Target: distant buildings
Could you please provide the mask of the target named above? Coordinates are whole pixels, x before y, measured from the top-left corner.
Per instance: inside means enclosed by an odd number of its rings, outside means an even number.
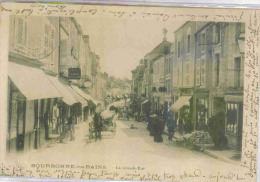
[[[141,115],[146,112],[150,113],[159,111],[162,107],[166,110],[174,110],[176,123],[178,124],[178,118],[183,118],[185,123],[191,123],[190,131],[197,130],[205,130],[207,126],[209,118],[219,113],[225,114],[225,134],[229,147],[236,149],[241,150],[242,135],[243,107],[243,85],[244,45],[245,28],[243,23],[202,22],[186,22],[174,32],[174,43],[166,43],[165,39],[152,51],[145,56],[144,64],[140,64],[136,69],[132,71],[133,75],[132,80],[132,90],[133,100],[144,104],[151,102],[152,107],[147,110],[141,110],[141,106],[137,112]],[[170,51],[165,52],[155,51],[159,47],[171,47]],[[143,89],[143,95],[138,94],[139,89]],[[144,69],[145,77],[139,76]]]

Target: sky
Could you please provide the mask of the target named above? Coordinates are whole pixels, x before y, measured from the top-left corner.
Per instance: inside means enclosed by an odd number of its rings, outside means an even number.
[[[163,30],[165,27],[168,31],[167,36],[167,41],[174,42],[174,31],[185,22],[167,23],[162,22],[153,20],[135,19],[128,19],[102,18],[94,18],[78,17],[76,18],[82,29],[84,35],[89,35],[89,38],[91,50],[100,56],[101,66],[102,71],[107,73],[112,76],[120,78],[126,78],[131,79],[131,72],[139,63],[140,59],[144,58],[144,56],[160,43],[162,42],[163,38]]]

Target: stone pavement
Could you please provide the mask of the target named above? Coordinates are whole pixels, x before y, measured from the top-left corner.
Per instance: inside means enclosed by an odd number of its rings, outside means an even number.
[[[231,149],[223,150],[219,150],[215,148],[214,144],[209,144],[205,145],[200,145],[196,146],[196,150],[204,153],[213,158],[230,163],[237,164],[235,165],[240,165],[241,157],[241,153],[242,152]],[[184,135],[186,134],[181,135],[179,132],[175,132],[174,135],[173,139],[173,143],[175,143],[177,139],[178,140],[179,140],[188,135],[191,135],[189,134]],[[163,133],[166,135],[168,135],[168,134],[167,125]],[[147,123],[145,122],[141,122],[145,125],[147,125]]]

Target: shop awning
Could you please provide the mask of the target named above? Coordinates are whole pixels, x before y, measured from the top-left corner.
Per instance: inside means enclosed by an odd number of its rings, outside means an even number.
[[[89,95],[85,93],[79,88],[76,86],[71,86],[80,96],[84,98],[88,101],[91,101],[94,105],[98,105],[100,103],[94,99]]]
[[[23,95],[29,100],[43,99],[48,98],[58,98],[62,97],[61,93],[56,89],[48,78],[46,74],[40,69],[21,65],[15,63],[9,62],[8,65],[8,74],[10,78]]]
[[[170,110],[177,111],[185,105],[188,105],[189,101],[190,100],[192,96],[181,96],[170,108]]]
[[[123,101],[118,101],[110,104],[107,108],[110,108],[111,106],[118,107],[124,107],[125,105],[125,101],[121,100]]]
[[[72,105],[79,102],[80,101],[77,101],[71,93],[66,89],[66,85],[62,84],[58,79],[57,77],[49,76],[48,77],[49,79],[56,88],[61,94],[63,96],[62,101],[66,103],[66,104],[71,106]]]
[[[140,104],[145,104],[149,102],[149,100],[145,100],[145,101]]]
[[[67,85],[65,85],[66,89],[73,95],[76,100],[82,104],[82,107],[84,107],[88,106],[88,104],[87,100],[82,97],[73,89],[69,86]]]
[[[76,86],[72,86],[74,85],[70,86],[81,96],[87,100],[89,101],[94,98],[91,97],[91,96],[85,93],[79,88]]]

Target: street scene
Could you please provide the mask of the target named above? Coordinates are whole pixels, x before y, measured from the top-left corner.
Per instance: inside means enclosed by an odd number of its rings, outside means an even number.
[[[176,163],[179,169],[185,169],[187,163],[200,169],[216,168],[224,170],[239,169],[241,159],[243,124],[243,102],[245,27],[244,23],[182,21],[175,24],[159,24],[155,29],[152,22],[114,20],[110,19],[106,20],[87,19],[83,17],[42,17],[10,16],[10,23],[8,78],[8,117],[6,147],[7,156],[15,157],[19,160],[43,162],[60,161],[74,163],[102,164],[129,165],[157,166],[157,168],[167,168]]]

